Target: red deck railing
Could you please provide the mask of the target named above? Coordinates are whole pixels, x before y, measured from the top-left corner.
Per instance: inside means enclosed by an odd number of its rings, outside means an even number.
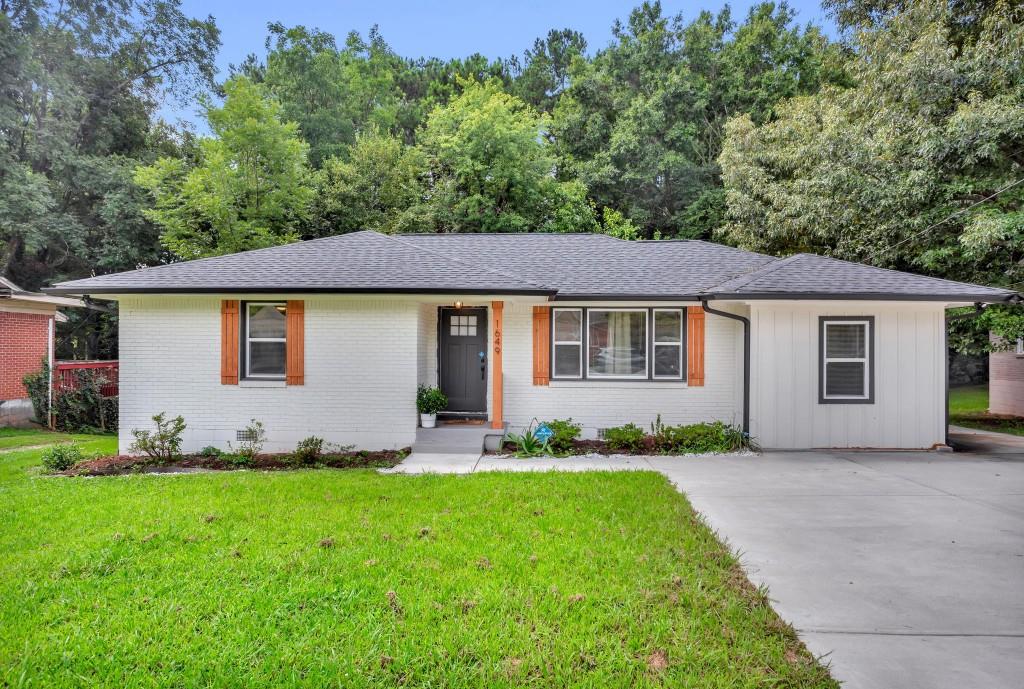
[[[82,370],[91,370],[103,379],[100,389],[101,396],[111,397],[119,395],[119,361],[93,361],[58,361],[54,368],[54,389],[74,389],[77,383],[75,371]]]

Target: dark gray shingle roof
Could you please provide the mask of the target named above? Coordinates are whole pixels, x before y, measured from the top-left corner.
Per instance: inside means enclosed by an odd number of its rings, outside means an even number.
[[[818,296],[822,298],[851,297],[905,299],[946,299],[951,297],[963,301],[1003,301],[1015,295],[1012,291],[975,285],[881,268],[810,254],[796,254],[719,284],[712,290],[715,296],[722,297],[741,295],[746,298],[776,298],[800,295],[803,299]]]
[[[458,234],[386,235],[365,231],[294,244],[60,283],[49,291],[68,294],[191,292],[324,292],[537,294],[563,299],[602,298],[674,299],[706,297],[729,298],[895,298],[958,301],[1006,301],[1014,292],[887,270],[806,254],[781,259],[702,241],[624,241],[597,234]]]

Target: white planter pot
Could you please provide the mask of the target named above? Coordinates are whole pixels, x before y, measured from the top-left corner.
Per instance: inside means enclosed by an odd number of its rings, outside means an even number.
[[[427,414],[421,413],[420,418],[421,426],[424,428],[434,428],[436,425],[437,414]]]

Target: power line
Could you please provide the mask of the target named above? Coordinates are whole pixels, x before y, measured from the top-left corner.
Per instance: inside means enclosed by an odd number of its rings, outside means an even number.
[[[967,207],[953,213],[941,220],[929,226],[920,232],[904,239],[886,248],[879,250],[868,256],[868,260],[873,259],[879,254],[889,252],[901,245],[923,235],[938,226],[947,222],[952,219],[969,211],[975,207],[993,198],[1024,181],[1023,177],[995,191],[990,195],[974,203]]]

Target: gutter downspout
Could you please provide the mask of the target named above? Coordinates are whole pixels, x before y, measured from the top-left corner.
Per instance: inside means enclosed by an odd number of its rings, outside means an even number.
[[[52,430],[54,429],[53,402],[53,379],[54,357],[55,316],[55,314],[47,319],[47,336],[48,340],[47,349],[47,369],[48,373],[47,388],[48,392],[47,405],[47,425]]]
[[[750,346],[750,321],[748,317],[743,316],[715,309],[708,305],[708,299],[704,297],[699,297],[700,303],[705,312],[738,321],[743,324],[744,344],[743,379],[743,417],[742,430],[749,438],[750,384],[751,351]]]
[[[944,442],[949,447],[949,368],[948,327],[950,323],[963,320],[971,320],[981,315],[986,309],[988,305],[979,302],[974,304],[975,310],[964,314],[954,314],[945,318],[945,326],[943,332],[943,339],[944,355],[946,359],[946,363],[944,367],[944,388],[945,396],[944,423]]]

